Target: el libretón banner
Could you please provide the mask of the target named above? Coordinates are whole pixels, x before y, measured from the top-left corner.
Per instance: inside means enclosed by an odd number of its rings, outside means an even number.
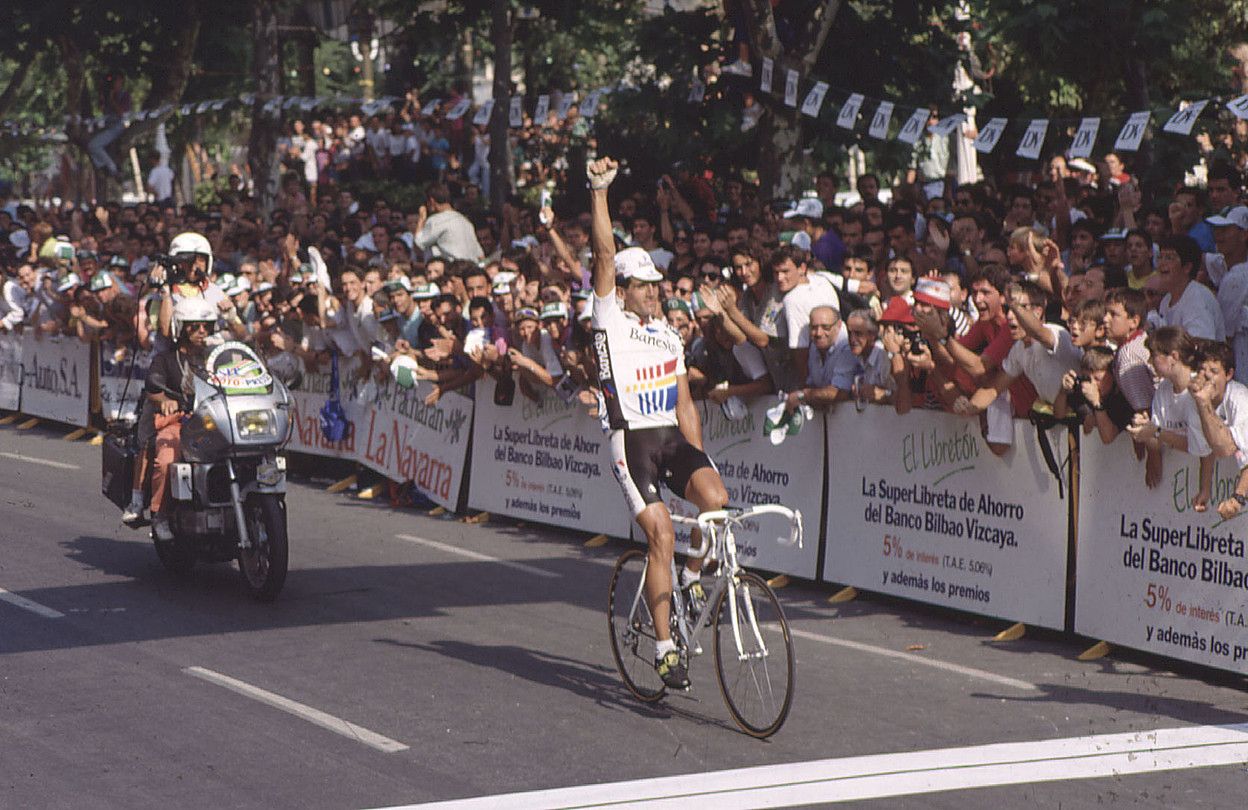
[[[1059,629],[1064,626],[1068,502],[1059,495],[1057,482],[1044,463],[1033,425],[1015,419],[1014,446],[1001,458],[990,452],[975,420],[931,411],[913,411],[900,420],[891,408],[867,407],[862,413],[840,405],[827,417],[828,505],[824,578],[856,587],[1014,621]],[[1060,429],[1050,432],[1051,444],[1063,470],[1067,453],[1067,435]],[[872,437],[868,450],[861,441],[864,436]]]
[[[1076,579],[1075,630],[1081,634],[1149,652],[1248,674],[1248,562],[1245,558],[1248,517],[1242,514],[1226,522],[1216,513],[1216,504],[1233,494],[1239,468],[1231,457],[1216,462],[1211,502],[1207,511],[1196,512],[1192,504],[1199,491],[1199,459],[1170,449],[1164,452],[1162,483],[1153,490],[1144,484],[1144,465],[1136,459],[1129,438],[1122,435],[1108,447],[1097,441],[1082,442]]]

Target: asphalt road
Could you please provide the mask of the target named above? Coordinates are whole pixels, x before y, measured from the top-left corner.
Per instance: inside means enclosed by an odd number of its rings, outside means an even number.
[[[0,807],[171,807],[362,808],[484,797],[479,806],[521,806],[520,792],[679,776],[601,792],[618,800],[687,788],[682,807],[723,786],[738,785],[737,794],[712,806],[820,803],[837,794],[836,775],[857,769],[873,777],[855,787],[867,807],[1241,807],[1248,747],[1216,747],[1218,734],[1248,744],[1244,729],[1204,729],[1248,723],[1248,695],[1241,680],[1119,652],[1094,663],[1078,663],[1079,642],[1033,631],[1014,643],[988,641],[1003,625],[869,595],[839,607],[827,604],[828,588],[792,585],[780,593],[797,638],[797,690],[791,717],[776,737],[762,743],[737,732],[718,694],[710,658],[694,660],[694,690],[649,708],[633,701],[618,682],[606,634],[605,603],[610,566],[625,544],[585,550],[582,536],[506,521],[474,526],[325,493],[323,481],[297,480],[288,494],[292,571],[277,603],[259,605],[246,596],[235,567],[202,567],[187,581],[163,571],[144,533],[126,529],[99,492],[99,447],[61,441],[59,431],[0,429],[0,611]],[[1179,728],[1198,751],[1232,752],[1215,765],[1167,770],[1134,753],[1101,768],[1093,756],[1127,733]],[[589,802],[587,793],[529,796],[537,804]],[[966,762],[998,766],[967,770]]]

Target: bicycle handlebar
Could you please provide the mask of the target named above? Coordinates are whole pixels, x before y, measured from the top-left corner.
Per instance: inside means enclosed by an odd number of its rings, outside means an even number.
[[[696,525],[700,531],[700,546],[690,549],[689,556],[702,558],[711,550],[708,538],[711,525],[718,522],[726,523],[730,522],[739,523],[748,518],[764,514],[775,514],[787,518],[791,525],[790,535],[788,543],[781,541],[783,545],[803,547],[803,529],[802,516],[799,510],[793,510],[779,504],[764,504],[745,509],[730,509],[714,510],[701,513],[695,518],[688,518],[674,515],[672,521],[689,525]]]

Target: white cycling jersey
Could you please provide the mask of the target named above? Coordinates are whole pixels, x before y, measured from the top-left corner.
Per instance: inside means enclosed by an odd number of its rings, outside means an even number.
[[[599,376],[599,411],[604,431],[678,426],[676,411],[678,385],[677,377],[686,373],[683,342],[677,332],[661,319],[652,319],[643,324],[638,316],[622,310],[614,291],[604,299],[594,293],[592,300],[592,317],[593,341]]]

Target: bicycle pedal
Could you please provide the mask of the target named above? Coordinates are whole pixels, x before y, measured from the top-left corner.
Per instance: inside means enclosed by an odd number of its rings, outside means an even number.
[[[703,654],[703,649],[699,644],[690,651],[692,655],[699,655]]]

